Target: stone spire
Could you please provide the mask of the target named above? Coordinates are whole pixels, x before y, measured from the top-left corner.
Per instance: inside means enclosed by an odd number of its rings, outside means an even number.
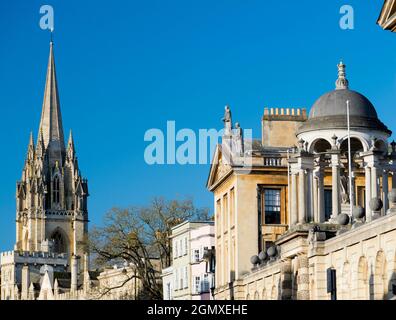
[[[31,131],[30,135],[28,148],[27,159],[29,160],[33,160],[34,158],[34,143],[33,134]]]
[[[346,69],[345,63],[344,65],[342,61],[337,65],[338,69],[338,78],[336,81],[336,90],[344,89],[348,89],[349,85],[349,83],[347,79],[346,78],[345,67]]]
[[[50,44],[50,48],[45,87],[42,111],[39,130],[39,135],[43,134],[44,145],[46,149],[50,149],[50,155],[54,156],[59,159],[65,150],[64,141],[64,137],[60,107],[56,75],[55,64],[53,50],[53,43],[51,40]]]
[[[43,133],[41,129],[40,130],[38,135],[38,139],[36,149],[36,153],[37,157],[42,158],[43,158],[45,150],[44,141]]]
[[[75,149],[73,136],[72,131],[71,129],[70,132],[67,147],[67,157],[69,160],[73,160],[75,155]]]

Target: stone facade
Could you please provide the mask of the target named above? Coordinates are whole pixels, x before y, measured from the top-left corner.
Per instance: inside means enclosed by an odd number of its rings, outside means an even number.
[[[395,256],[396,244],[392,241],[394,217],[389,209],[392,204],[388,193],[396,184],[396,142],[389,143],[388,139],[391,133],[378,118],[375,108],[367,98],[355,91],[349,90],[349,83],[346,77],[344,63],[339,63],[336,89],[320,97],[311,109],[309,117],[305,117],[305,112],[265,111],[262,141],[243,139],[241,151],[235,149],[235,133],[232,124],[225,123],[225,133],[221,144],[217,148],[210,171],[207,186],[214,194],[216,246],[216,299],[329,299],[333,296],[327,292],[327,281],[332,279],[335,270],[336,287],[333,291],[338,299],[393,298],[392,289],[394,284]],[[290,121],[289,129],[284,131],[291,135],[281,144],[276,138],[272,140],[270,128],[280,129],[268,122],[275,121],[278,116],[286,123]],[[378,289],[379,281],[383,285]],[[300,117],[295,120],[292,115]]]
[[[65,144],[56,75],[53,46],[51,41],[40,124],[36,145],[31,133],[21,180],[17,182],[16,191],[16,240],[14,251],[1,253],[0,264],[2,276],[1,289],[1,299],[31,299],[49,297],[47,291],[49,284],[54,285],[54,274],[72,274],[68,290],[72,292],[78,290],[72,286],[76,285],[77,273],[84,268],[80,257],[85,256],[88,231],[88,184],[86,179],[82,177],[78,164],[73,137],[71,131],[66,147]],[[47,288],[40,291],[43,284]],[[73,265],[77,263],[75,269],[73,274]]]
[[[133,265],[114,266],[101,272],[90,270],[89,259],[86,244],[88,233],[88,182],[81,174],[77,159],[74,141],[71,131],[66,147],[65,145],[56,74],[53,46],[51,42],[42,110],[36,145],[31,134],[21,180],[17,182],[16,195],[16,242],[13,251],[0,253],[0,269],[1,275],[0,298],[4,300],[72,300],[103,299],[137,299],[142,283],[134,277],[136,271]],[[153,264],[156,270],[160,269],[160,262],[153,258]]]
[[[200,222],[186,221],[174,227],[173,226],[171,235],[172,243],[172,265],[162,271],[163,295],[165,300],[211,300],[210,292],[211,276],[206,269],[206,262],[204,258],[205,250],[211,249],[214,245],[214,222]]]

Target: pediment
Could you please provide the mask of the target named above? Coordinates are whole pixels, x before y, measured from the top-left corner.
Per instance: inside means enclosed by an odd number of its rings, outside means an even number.
[[[209,189],[231,171],[232,171],[232,166],[223,158],[222,149],[222,145],[218,144],[215,151],[211,165],[210,170],[210,171],[207,183],[207,188]]]

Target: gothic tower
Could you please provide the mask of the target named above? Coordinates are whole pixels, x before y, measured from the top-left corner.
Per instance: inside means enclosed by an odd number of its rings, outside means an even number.
[[[88,231],[88,214],[87,207],[88,187],[87,180],[82,177],[78,165],[72,133],[71,131],[66,148],[65,145],[57,83],[53,47],[53,42],[51,41],[41,117],[36,146],[31,132],[27,154],[21,180],[17,182],[16,191],[16,250],[33,252],[42,251],[52,251],[56,253],[66,253],[70,257],[74,255],[82,256],[85,251],[85,243]]]

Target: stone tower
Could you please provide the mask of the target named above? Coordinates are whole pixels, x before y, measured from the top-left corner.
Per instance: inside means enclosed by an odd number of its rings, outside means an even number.
[[[69,258],[73,255],[82,256],[85,251],[84,245],[88,231],[88,214],[87,207],[88,187],[87,180],[82,177],[78,165],[72,133],[71,131],[66,148],[65,145],[57,83],[53,48],[53,44],[51,41],[40,124],[36,145],[31,134],[21,180],[17,182],[16,191],[16,241],[15,250],[35,252],[40,251],[51,251],[57,253],[66,253]]]

